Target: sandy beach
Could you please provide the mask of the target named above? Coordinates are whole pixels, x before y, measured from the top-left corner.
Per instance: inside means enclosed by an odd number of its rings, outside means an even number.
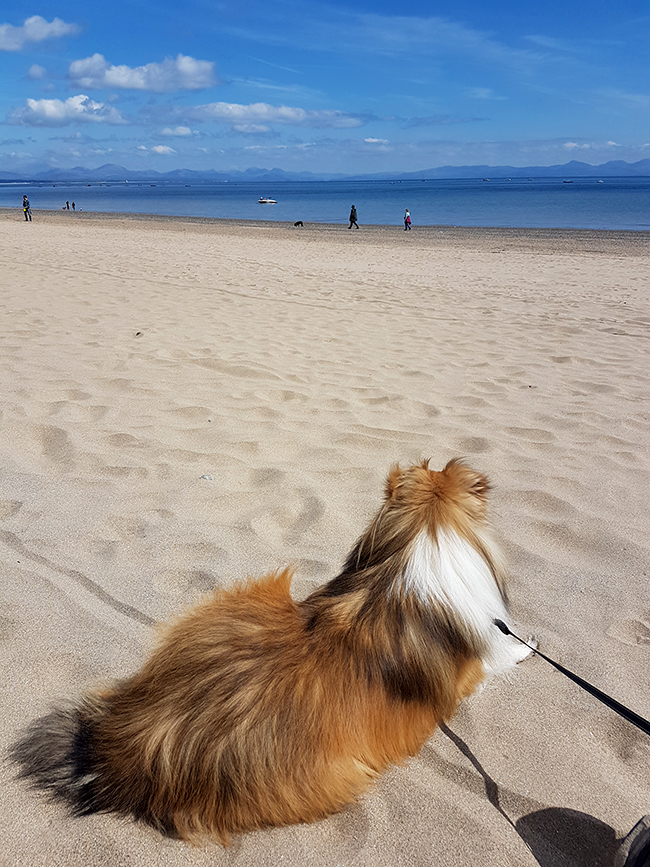
[[[0,212],[0,667],[3,701],[0,742],[3,752],[25,726],[57,702],[137,670],[153,640],[153,627],[214,587],[294,564],[294,594],[300,599],[334,575],[380,502],[389,466],[428,457],[436,470],[458,455],[491,478],[491,519],[509,565],[511,618],[520,635],[536,635],[541,650],[646,718],[650,718],[650,398],[650,287],[648,276],[649,233],[548,230],[370,227],[319,226],[35,211],[31,225],[17,212]],[[529,658],[508,678],[491,680],[407,765],[391,770],[363,799],[323,822],[247,834],[226,850],[215,844],[197,849],[111,815],[74,819],[14,778],[14,769],[0,764],[0,866],[55,867],[222,865],[253,867],[448,865],[455,867],[607,867],[620,839],[650,808],[650,740],[538,658]]]

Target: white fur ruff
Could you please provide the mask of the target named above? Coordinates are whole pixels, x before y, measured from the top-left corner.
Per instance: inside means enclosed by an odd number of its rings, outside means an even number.
[[[527,656],[532,651],[502,633],[494,624],[495,617],[507,622],[507,612],[497,585],[487,563],[469,542],[452,530],[439,530],[436,544],[426,531],[421,532],[413,542],[410,556],[403,577],[405,591],[415,593],[425,604],[434,601],[461,618],[471,632],[480,637],[487,649],[482,660],[487,674],[502,673]]]

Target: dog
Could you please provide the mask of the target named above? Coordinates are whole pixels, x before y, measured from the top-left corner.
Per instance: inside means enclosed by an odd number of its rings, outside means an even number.
[[[304,225],[303,221],[299,221],[301,220],[294,222],[294,227],[303,227]]]
[[[389,472],[383,505],[349,555],[340,574],[299,603],[290,596],[291,571],[287,569],[211,593],[185,615],[166,626],[159,645],[138,673],[35,722],[10,751],[22,777],[66,803],[77,816],[110,810],[143,821],[172,836],[197,844],[209,836],[225,845],[236,832],[322,819],[356,799],[387,767],[417,753],[438,724],[451,718],[457,707],[490,674],[506,671],[531,651],[497,629],[493,619],[507,620],[504,571],[486,525],[487,477],[454,459],[440,472],[431,471],[427,461],[403,470],[398,465]]]

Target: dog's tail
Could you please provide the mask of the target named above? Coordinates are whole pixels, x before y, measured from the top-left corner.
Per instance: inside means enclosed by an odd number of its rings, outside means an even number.
[[[97,726],[106,711],[100,698],[90,697],[78,705],[68,704],[55,709],[47,715],[36,720],[24,731],[22,737],[9,748],[9,760],[18,767],[18,777],[27,780],[34,788],[45,792],[54,799],[65,803],[74,815],[88,815],[101,809],[98,799],[98,779],[100,775],[95,763]]]

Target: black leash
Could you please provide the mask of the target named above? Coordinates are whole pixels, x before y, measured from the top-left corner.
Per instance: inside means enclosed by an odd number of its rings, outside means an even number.
[[[494,623],[504,635],[509,635],[529,648],[535,653],[585,690],[628,721],[650,736],[650,723],[600,690],[543,654],[513,633],[504,622],[499,619],[494,619]]]

